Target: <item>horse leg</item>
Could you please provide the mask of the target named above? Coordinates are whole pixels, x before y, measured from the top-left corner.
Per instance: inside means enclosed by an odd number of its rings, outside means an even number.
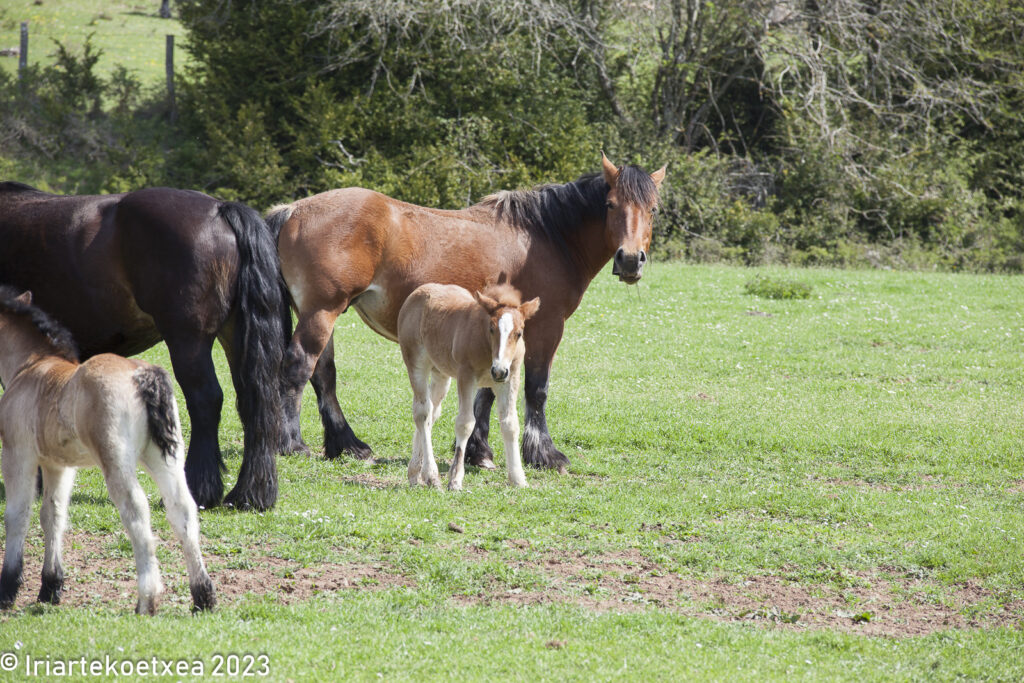
[[[285,455],[292,454],[311,455],[311,450],[302,438],[300,413],[302,389],[297,401],[283,400],[281,405],[282,417],[280,454]],[[284,344],[286,348],[292,337],[293,326],[291,306],[286,303],[281,311],[282,327],[285,333]],[[286,396],[286,387],[282,377],[282,385],[280,389],[282,397]],[[289,297],[285,295],[285,301],[289,301]]]
[[[413,392],[413,414],[415,425],[413,452],[410,462],[408,474],[409,483],[412,487],[424,482],[428,486],[440,487],[440,478],[432,447],[432,423],[433,409],[429,388],[429,367],[417,365],[409,368],[409,377]]]
[[[475,420],[473,403],[476,384],[471,376],[460,377],[457,384],[459,403],[459,411],[456,419],[455,436],[456,434],[455,453],[449,475],[448,490],[461,490],[463,485],[465,456],[466,447],[474,430]]]
[[[37,601],[59,605],[63,589],[62,544],[64,532],[66,528],[71,491],[75,476],[75,469],[56,466],[47,466],[43,468],[44,494],[40,515],[40,519],[44,535],[44,557],[41,587]]]
[[[268,510],[275,504],[278,493],[276,460],[277,444],[281,439],[283,413],[280,409],[280,388],[269,389],[252,385],[257,379],[247,375],[253,371],[251,360],[248,367],[243,367],[243,358],[235,357],[243,354],[237,347],[239,333],[236,316],[242,313],[234,313],[222,328],[218,337],[227,359],[236,396],[236,403],[244,434],[242,463],[234,488],[225,496],[224,504],[240,509]]]
[[[523,457],[526,463],[535,467],[555,469],[564,474],[569,463],[568,458],[554,446],[546,423],[545,406],[548,395],[548,383],[551,357],[531,365],[527,358],[526,369],[525,400],[526,406],[525,431],[523,439]]]
[[[143,463],[159,488],[165,506],[167,518],[183,550],[187,568],[194,610],[211,610],[216,604],[215,588],[207,572],[201,553],[197,507],[189,495],[179,451],[176,459],[166,459],[157,447],[151,445],[146,451]]]
[[[357,459],[372,461],[372,449],[355,435],[346,419],[338,402],[336,393],[337,387],[333,330],[314,368],[311,381],[317,396],[318,408],[324,428],[324,441],[325,457],[331,459],[339,457],[342,451]]]
[[[286,415],[297,414],[300,409],[302,393],[305,384],[310,381],[319,358],[332,336],[334,324],[338,313],[321,309],[310,312],[300,313],[295,331],[285,353],[282,370],[283,402]]]
[[[485,469],[495,469],[493,451],[488,444],[490,419],[490,413],[495,397],[493,391],[488,388],[483,388],[478,391],[473,405],[475,420],[475,428],[466,448],[466,458],[470,464]]]
[[[211,353],[213,341],[212,335],[196,335],[165,337],[175,376],[183,392],[191,423],[191,435],[185,467],[185,471],[189,489],[196,503],[201,507],[210,508],[220,504],[223,493],[222,471],[224,467],[218,440],[218,429],[223,399],[223,394],[217,379]]]
[[[155,614],[158,599],[163,590],[150,523],[149,503],[136,477],[135,461],[117,449],[106,452],[103,469],[109,495],[119,511],[121,519],[132,545],[137,570],[138,594],[136,613],[150,615]]]
[[[516,409],[516,401],[518,390],[518,368],[515,368],[508,382],[501,386],[497,392],[499,418],[504,447],[507,473],[509,484],[515,487],[527,487],[519,449],[519,424]]]
[[[2,472],[5,485],[6,499],[5,516],[5,547],[3,565],[0,571],[0,609],[6,609],[12,606],[23,580],[23,546],[31,515],[37,464],[36,458],[23,457],[21,453],[16,453],[11,445],[4,445],[2,456]]]
[[[430,394],[432,406],[432,424],[436,424],[440,417],[442,412],[442,403],[450,388],[451,382],[451,378],[435,370],[431,372],[430,390]]]

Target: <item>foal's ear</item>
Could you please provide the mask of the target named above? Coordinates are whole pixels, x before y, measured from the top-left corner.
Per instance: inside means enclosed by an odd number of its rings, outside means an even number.
[[[498,302],[490,297],[481,293],[480,291],[474,291],[474,297],[489,313],[495,310],[498,306]]]
[[[661,188],[660,187],[666,175],[667,169],[667,165],[668,164],[664,165],[658,170],[651,174],[651,178],[657,188]]]
[[[540,298],[537,297],[520,305],[519,310],[526,321],[537,313],[540,305]]]
[[[604,179],[611,188],[614,188],[615,186],[619,171],[617,167],[606,157],[602,150],[602,163]]]
[[[25,305],[31,305],[32,301],[32,292],[27,290],[13,299]]]

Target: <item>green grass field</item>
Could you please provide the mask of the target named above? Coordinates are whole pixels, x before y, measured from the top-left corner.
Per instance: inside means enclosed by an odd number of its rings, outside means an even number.
[[[184,31],[176,19],[161,19],[158,15],[160,0],[0,0],[0,48],[19,47],[21,21],[29,21],[29,64],[52,64],[56,39],[75,52],[80,52],[88,36],[92,35],[92,43],[104,52],[97,66],[97,73],[104,78],[117,66],[121,65],[134,72],[145,87],[163,83],[165,71],[165,35],[176,35],[175,65],[178,69],[187,63],[187,52],[183,48]],[[0,57],[0,68],[17,73],[18,57]]]
[[[204,664],[207,678],[221,655],[266,655],[271,680],[545,679],[1020,680],[1024,677],[1024,447],[1024,279],[1017,277],[818,270],[777,271],[655,263],[638,291],[600,274],[572,320],[555,363],[548,414],[553,436],[573,460],[569,475],[528,470],[529,490],[509,490],[503,472],[468,471],[463,493],[408,489],[404,479],[412,435],[411,396],[397,346],[376,336],[352,314],[341,317],[336,331],[341,401],[358,433],[377,449],[376,465],[293,456],[279,460],[281,500],[268,514],[203,511],[204,551],[222,601],[216,613],[191,617],[182,559],[159,508],[154,510],[167,595],[156,618],[135,617],[132,553],[97,471],[82,471],[72,502],[66,604],[53,608],[31,604],[39,587],[40,533],[31,534],[25,587],[16,609],[0,616],[0,652],[13,653],[23,674],[26,658],[183,659]],[[744,284],[757,274],[798,279],[814,288],[807,300],[772,300],[744,294]],[[234,409],[225,409],[221,432],[231,483],[239,467],[242,436]],[[311,390],[306,392],[303,420],[306,438],[315,451],[323,445]],[[435,432],[435,451],[447,456],[456,399],[451,395]],[[229,406],[233,399],[223,358],[218,359]],[[145,358],[167,365],[166,350],[158,346]]]

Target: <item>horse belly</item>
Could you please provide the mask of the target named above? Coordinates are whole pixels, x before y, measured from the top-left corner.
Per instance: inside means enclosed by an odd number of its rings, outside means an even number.
[[[394,325],[388,323],[390,317],[390,301],[384,288],[374,282],[354,300],[352,305],[364,323],[377,333],[389,340],[397,342],[397,331]]]

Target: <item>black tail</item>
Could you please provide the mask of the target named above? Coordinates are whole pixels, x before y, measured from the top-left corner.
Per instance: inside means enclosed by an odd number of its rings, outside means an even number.
[[[281,315],[282,301],[280,283],[280,269],[276,244],[266,223],[256,211],[242,204],[226,201],[220,208],[220,214],[234,231],[239,255],[239,267],[234,308],[233,355],[232,375],[237,397],[237,406],[244,430],[244,447],[243,462],[237,483],[224,502],[239,508],[269,509],[277,499],[277,477],[275,455],[281,431],[280,367],[285,346]]]
[[[180,444],[179,427],[175,409],[174,391],[169,373],[162,368],[155,366],[146,366],[137,370],[133,376],[139,395],[146,407],[148,425],[151,439],[160,449],[164,459],[175,457]]]

